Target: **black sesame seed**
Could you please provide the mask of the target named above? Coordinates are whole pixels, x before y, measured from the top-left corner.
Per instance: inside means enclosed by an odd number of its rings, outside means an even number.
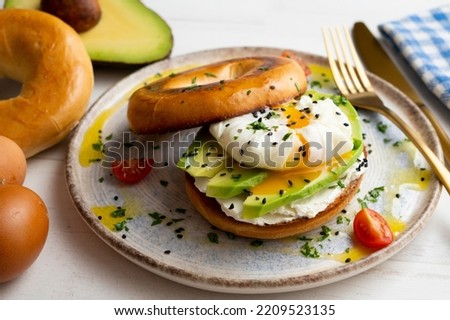
[[[273,86],[272,84],[270,87],[271,90],[274,90],[275,88],[274,84]]]
[[[421,180],[422,182],[426,180],[425,179],[424,177],[421,177]]]
[[[124,234],[120,237],[122,237],[122,239],[126,239],[127,236]]]
[[[304,179],[304,182],[309,183],[310,183],[310,180],[308,179]]]
[[[164,254],[169,254],[172,252],[170,250],[166,250],[165,249]]]
[[[98,219],[101,220],[102,220],[102,216],[98,216]]]
[[[278,142],[273,142],[272,145],[274,146],[278,144]]]
[[[229,207],[230,210],[234,209],[234,203],[231,203]]]
[[[400,194],[397,193],[395,196],[397,197],[395,198],[400,198]]]
[[[288,180],[289,187],[290,186],[294,185],[292,184],[294,183],[290,180]]]
[[[319,114],[315,114],[315,118],[318,119],[320,115]]]
[[[280,191],[279,189],[279,194],[282,195],[285,193],[285,190],[281,189]]]
[[[263,197],[262,204],[266,204],[267,201],[265,197],[264,199]]]
[[[345,261],[345,263],[347,263],[351,262],[351,258],[347,258]]]
[[[343,123],[344,126],[348,127],[350,125],[347,123]]]

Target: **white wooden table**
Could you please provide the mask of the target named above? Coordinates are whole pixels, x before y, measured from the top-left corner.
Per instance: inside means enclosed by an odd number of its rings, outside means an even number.
[[[37,261],[24,275],[12,282],[0,285],[0,299],[242,299],[433,299],[450,298],[450,198],[444,190],[434,215],[423,231],[403,250],[387,261],[357,276],[329,285],[302,291],[265,295],[231,295],[204,291],[185,286],[160,277],[145,270],[130,262],[110,248],[89,229],[73,205],[65,185],[65,157],[68,141],[64,142],[28,160],[28,173],[25,185],[33,189],[43,198],[49,209],[51,227],[46,245]],[[295,49],[325,55],[320,29],[324,25],[350,25],[359,20],[365,21],[377,34],[376,26],[380,23],[441,5],[447,2],[443,0],[375,1],[345,0],[298,1],[278,0],[234,0],[222,1],[190,0],[156,0],[146,2],[172,26],[175,43],[172,56],[205,49],[234,46],[266,46]],[[92,102],[106,90],[134,70],[97,68],[95,72],[96,84]],[[415,75],[411,75],[414,83],[442,121],[450,134],[450,111],[440,104],[423,88]]]

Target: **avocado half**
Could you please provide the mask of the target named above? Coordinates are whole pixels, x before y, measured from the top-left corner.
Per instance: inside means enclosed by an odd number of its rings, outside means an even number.
[[[168,25],[161,17],[138,0],[98,0],[102,11],[102,17],[95,27],[87,31],[79,34],[84,43],[91,59],[95,64],[136,65],[142,65],[161,60],[169,56],[173,47],[173,37],[171,29]],[[5,0],[4,8],[40,9],[40,0]]]

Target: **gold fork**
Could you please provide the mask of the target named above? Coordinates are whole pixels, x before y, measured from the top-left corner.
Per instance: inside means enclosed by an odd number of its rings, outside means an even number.
[[[436,175],[447,191],[450,195],[450,173],[445,166],[421,138],[419,134],[404,121],[400,117],[397,113],[386,107],[374,90],[367,76],[364,68],[357,54],[348,29],[344,27],[342,30],[324,28],[322,31],[331,71],[336,84],[341,93],[354,105],[360,108],[373,111],[382,114],[398,126],[423,155],[434,171]],[[333,46],[335,54],[332,53]]]

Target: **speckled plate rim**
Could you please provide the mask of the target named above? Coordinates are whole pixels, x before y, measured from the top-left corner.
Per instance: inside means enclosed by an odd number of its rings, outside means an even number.
[[[411,242],[424,227],[432,215],[440,198],[441,185],[434,177],[429,186],[430,196],[427,207],[413,224],[398,237],[393,244],[366,257],[350,264],[344,264],[331,269],[316,272],[311,274],[261,280],[248,278],[231,280],[220,276],[213,277],[191,272],[144,254],[127,243],[118,239],[108,232],[84,203],[74,179],[73,166],[78,159],[76,153],[77,147],[74,137],[80,133],[80,124],[73,131],[67,154],[66,167],[66,180],[68,189],[73,201],[81,216],[90,228],[108,245],[126,258],[145,269],[163,277],[179,283],[201,289],[219,292],[234,293],[253,293],[258,294],[296,291],[325,285],[345,279],[363,272],[387,260]],[[144,79],[161,71],[197,62],[220,60],[253,55],[279,55],[283,49],[268,47],[228,47],[195,52],[169,58],[142,68],[124,78],[98,98],[79,123],[89,121],[89,116],[102,108],[103,104],[113,97],[117,91],[129,86],[130,82],[138,83]],[[442,151],[437,135],[428,120],[424,117],[416,105],[400,91],[387,82],[369,73],[369,77],[377,92],[389,97],[396,101],[395,107],[407,120],[412,126],[421,128],[422,137],[438,155],[442,160]],[[290,50],[300,55],[308,62],[324,65],[328,65],[325,57],[296,50]]]

